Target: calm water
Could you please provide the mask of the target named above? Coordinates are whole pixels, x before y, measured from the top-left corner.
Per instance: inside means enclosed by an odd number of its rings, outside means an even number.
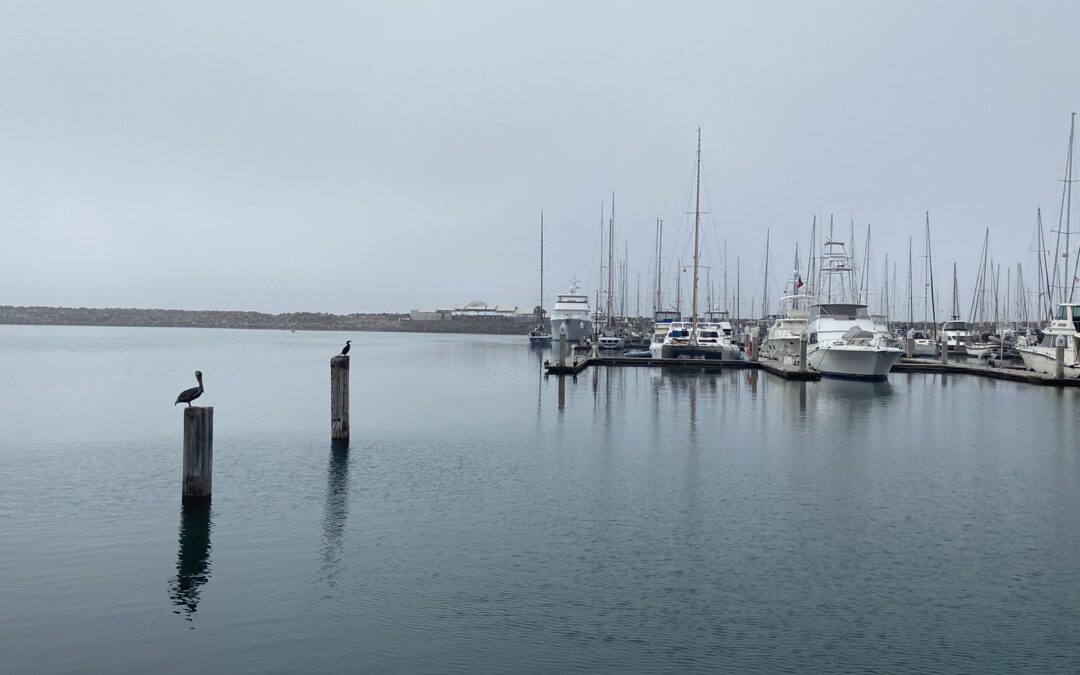
[[[785,382],[750,371],[688,374],[646,369],[595,369],[563,382],[539,376],[543,357],[516,338],[333,333],[0,326],[0,672],[473,672],[480,671],[995,672],[1080,670],[1080,393],[953,376],[893,375],[889,384]],[[206,373],[205,405],[215,406],[214,498],[210,509],[180,507],[181,411],[170,404],[198,367]],[[352,337],[352,447],[334,450],[329,442],[328,359]]]

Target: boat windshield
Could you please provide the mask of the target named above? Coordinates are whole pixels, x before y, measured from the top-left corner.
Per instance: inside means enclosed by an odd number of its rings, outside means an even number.
[[[967,331],[968,329],[966,322],[962,321],[949,321],[944,324],[942,330],[947,331]]]
[[[1080,320],[1080,305],[1063,305],[1058,307],[1056,318],[1056,320],[1065,320],[1076,321]]]

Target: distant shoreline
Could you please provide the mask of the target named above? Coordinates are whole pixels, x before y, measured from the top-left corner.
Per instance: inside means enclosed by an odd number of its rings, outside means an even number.
[[[247,311],[148,309],[122,308],[81,308],[22,306],[0,306],[0,325],[32,325],[205,328],[287,330],[362,331],[429,333],[454,333],[526,335],[532,326],[532,322],[494,316],[465,317],[424,321],[412,320],[408,314],[382,313],[344,315],[306,312],[275,314]]]

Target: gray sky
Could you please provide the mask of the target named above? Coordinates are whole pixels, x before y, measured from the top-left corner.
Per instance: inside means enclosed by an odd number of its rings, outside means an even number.
[[[618,234],[628,242],[631,290],[649,285],[656,217],[665,217],[668,252],[684,241],[696,126],[702,126],[713,269],[719,276],[718,239],[727,237],[730,267],[741,257],[744,307],[760,292],[766,227],[772,229],[774,284],[787,276],[796,239],[806,245],[813,215],[874,226],[874,264],[906,255],[908,235],[921,250],[923,211],[931,211],[938,279],[948,296],[952,259],[959,261],[965,314],[984,228],[991,229],[991,254],[1009,265],[1031,265],[1036,205],[1056,226],[1070,111],[1080,109],[1080,4],[1073,2],[592,3],[450,2],[0,2],[0,303],[349,312],[457,305],[473,299],[528,306],[536,299],[539,211],[545,209],[549,297],[573,275],[595,284],[600,203],[616,191]]]

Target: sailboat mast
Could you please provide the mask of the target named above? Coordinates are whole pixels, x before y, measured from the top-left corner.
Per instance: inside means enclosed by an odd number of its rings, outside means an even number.
[[[762,307],[762,317],[763,319],[767,317],[768,299],[769,261],[770,253],[770,230],[767,229],[766,253],[765,257],[764,274],[764,289]]]
[[[543,308],[543,284],[544,262],[544,222],[543,209],[541,213],[540,225],[541,229],[540,248],[540,295],[539,302],[541,310],[540,315],[540,323],[543,324],[544,309]]]
[[[696,171],[695,190],[695,211],[693,272],[691,333],[690,344],[697,345],[697,306],[699,263],[699,241],[700,219],[700,181],[701,159],[701,131],[699,126],[697,133]]]
[[[614,258],[614,231],[615,209],[614,191],[613,194],[611,216],[609,221],[608,252],[608,284],[607,307],[607,324],[609,328],[613,326],[614,301],[614,268],[613,264]]]
[[[927,258],[929,271],[931,311],[932,335],[936,339],[937,332],[936,316],[936,301],[933,275],[932,252],[930,230],[928,210],[926,213],[926,232]]]
[[[912,266],[912,238],[909,236],[909,250],[908,273],[909,305],[909,328],[913,327],[914,323],[913,316],[913,289]]]
[[[1075,285],[1075,273],[1070,279],[1069,258],[1071,227],[1072,176],[1075,118],[1076,113],[1072,112],[1070,120],[1070,130],[1066,169],[1063,190],[1063,208],[1065,224],[1065,237],[1063,278],[1069,282],[1068,302],[1072,302]],[[1064,283],[1061,289],[1064,295]]]
[[[662,309],[661,285],[662,263],[662,240],[663,220],[658,218],[657,221],[657,253],[656,262],[657,266],[656,273],[656,295],[654,309],[654,319],[657,312]]]
[[[958,293],[957,270],[956,263],[954,260],[953,298],[952,320],[959,320],[959,298]]]

